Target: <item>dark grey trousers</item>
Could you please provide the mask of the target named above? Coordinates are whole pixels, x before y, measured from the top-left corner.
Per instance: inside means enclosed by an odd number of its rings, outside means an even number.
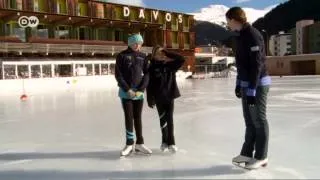
[[[162,135],[162,143],[165,143],[170,146],[171,145],[175,145],[174,128],[173,116],[174,110],[174,100],[170,100],[172,101],[165,103],[161,103],[157,102],[156,104],[158,112],[160,119],[160,124]]]
[[[242,102],[243,114],[245,121],[246,128],[245,135],[245,141],[241,151],[241,155],[249,157],[253,157],[258,160],[262,160],[267,158],[268,152],[269,131],[269,127],[266,115],[267,98],[269,90],[269,86],[262,86],[257,88],[256,97],[256,105],[251,107],[247,103],[247,99],[245,95],[246,88],[242,88]],[[254,157],[253,155],[254,152]]]

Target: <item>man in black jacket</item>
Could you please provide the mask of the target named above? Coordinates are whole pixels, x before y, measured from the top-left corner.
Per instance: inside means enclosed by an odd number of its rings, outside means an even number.
[[[143,93],[149,81],[148,66],[149,66],[148,61],[144,53],[140,52],[141,47],[143,43],[143,37],[139,34],[134,34],[128,37],[128,49],[124,50],[117,56],[115,69],[115,77],[118,83],[119,89],[119,96],[121,99],[122,105],[124,112],[125,117],[126,137],[126,145],[121,152],[121,156],[127,156],[133,151],[133,147],[135,135],[133,131],[133,125],[136,132],[137,137],[137,141],[135,146],[135,150],[142,153],[151,155],[152,151],[144,145],[144,141],[142,133],[142,122],[141,117],[143,105],[144,93]]]
[[[226,14],[227,22],[230,29],[234,31],[237,31],[241,34],[237,38],[236,54],[237,78],[235,93],[238,98],[242,98],[243,113],[246,127],[245,140],[240,155],[232,159],[233,163],[246,163],[246,168],[251,169],[255,169],[267,165],[268,161],[267,157],[268,151],[269,127],[266,115],[266,111],[267,97],[271,80],[270,76],[268,76],[266,65],[265,63],[266,59],[264,41],[262,36],[259,31],[250,25],[247,21],[245,13],[240,7],[235,7],[228,10]]]
[[[175,152],[178,150],[175,144],[174,131],[173,115],[174,109],[174,99],[180,97],[180,93],[177,85],[176,78],[176,73],[178,69],[182,66],[185,61],[184,57],[178,54],[164,50],[160,47],[155,47],[153,50],[150,68],[149,67],[150,82],[147,88],[147,98],[149,107],[153,108],[156,104],[160,120],[160,126],[162,133],[162,143],[160,149],[164,151],[170,150],[171,152]]]

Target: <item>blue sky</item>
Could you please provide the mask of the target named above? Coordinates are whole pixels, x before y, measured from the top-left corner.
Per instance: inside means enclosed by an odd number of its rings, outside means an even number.
[[[179,12],[190,13],[195,12],[199,10],[212,4],[220,4],[228,6],[228,7],[235,6],[249,7],[257,9],[263,9],[267,7],[272,5],[279,4],[286,1],[287,0],[143,0],[143,2],[147,7],[166,10],[171,10]]]

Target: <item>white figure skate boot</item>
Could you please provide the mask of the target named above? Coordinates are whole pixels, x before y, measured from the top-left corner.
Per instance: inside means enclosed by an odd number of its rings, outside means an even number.
[[[252,158],[245,156],[239,155],[237,156],[232,159],[232,163],[236,165],[238,165],[242,163],[246,163],[250,162]]]
[[[253,169],[257,169],[261,167],[266,167],[268,164],[268,160],[267,158],[262,160],[253,159],[246,164],[245,168],[251,170]]]
[[[147,147],[143,144],[136,144],[135,149],[135,151],[143,154],[148,155],[152,154],[152,151]]]
[[[178,147],[175,145],[170,145],[168,149],[169,149],[170,152],[175,153],[178,151]]]
[[[160,147],[160,150],[163,152],[167,152],[168,150],[168,145],[166,143],[162,143]]]
[[[126,145],[123,149],[120,154],[122,156],[126,156],[130,155],[133,151],[133,145]]]

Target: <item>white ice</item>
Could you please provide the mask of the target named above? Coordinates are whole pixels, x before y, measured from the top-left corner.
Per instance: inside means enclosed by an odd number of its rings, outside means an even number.
[[[246,171],[231,165],[231,158],[239,154],[244,136],[244,124],[240,102],[234,95],[234,79],[185,80],[180,82],[182,97],[176,101],[174,118],[175,124],[176,143],[180,149],[177,154],[161,153],[159,149],[161,140],[159,123],[156,110],[148,108],[145,103],[143,114],[143,131],[145,142],[154,152],[151,157],[139,156],[133,156],[126,159],[119,159],[119,152],[125,142],[124,119],[120,102],[117,96],[116,88],[97,87],[87,88],[73,86],[69,88],[29,92],[29,99],[25,102],[21,102],[17,93],[0,93],[0,179],[7,180],[25,179],[30,180],[51,180],[56,179],[63,180],[72,179],[76,180],[97,179],[200,179],[224,178],[228,179],[261,178],[269,179],[274,178],[296,179],[305,178],[320,178],[320,116],[320,77],[273,77],[273,83],[270,93],[267,113],[270,126],[269,166],[260,170]]]

